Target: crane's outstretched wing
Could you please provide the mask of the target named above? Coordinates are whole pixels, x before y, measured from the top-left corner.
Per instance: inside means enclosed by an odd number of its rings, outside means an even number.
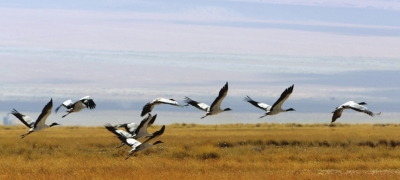
[[[73,100],[67,100],[65,101],[59,106],[55,109],[56,114],[57,113],[59,109],[63,106],[68,109],[74,104],[72,101]]]
[[[124,138],[129,138],[134,137],[129,133],[128,132],[118,129],[115,128],[115,127],[108,123],[104,124],[105,128],[117,136],[120,136]]]
[[[286,89],[285,90],[281,95],[279,99],[272,105],[272,106],[271,110],[272,112],[275,107],[280,108],[281,108],[282,105],[291,94],[292,93],[294,88],[294,83],[293,85]]]
[[[340,108],[336,109],[333,113],[332,111],[333,114],[331,123],[335,122],[338,118],[340,118],[343,111],[343,108]]]
[[[141,117],[142,117],[147,114],[151,112],[154,106],[154,103],[153,105],[149,103],[147,103],[143,108],[141,113]]]
[[[149,135],[149,134],[147,130],[148,125],[152,118],[152,115],[150,114],[149,113],[148,117],[142,120],[137,128],[136,127],[135,134],[135,139],[144,138],[148,135]]]
[[[143,144],[151,140],[152,139],[153,139],[160,136],[164,133],[165,127],[165,125],[163,125],[160,130],[153,133],[153,135],[142,143]]]
[[[270,109],[267,109],[271,107],[271,106],[267,104],[259,102],[253,100],[248,96],[247,95],[244,99],[244,101],[246,101],[258,108],[263,110],[266,111]]]
[[[226,96],[228,91],[228,82],[226,82],[226,83],[221,89],[218,96],[211,105],[210,107],[210,111],[212,111],[216,109],[220,109],[220,106],[223,100]]]
[[[17,118],[26,126],[29,128],[32,128],[34,124],[34,122],[29,116],[25,115],[22,114],[17,111],[18,110],[12,109],[14,110],[10,113],[12,114]]]
[[[35,122],[34,127],[40,126],[44,126],[47,118],[51,113],[53,104],[52,99],[45,105],[45,107],[43,109],[41,113]]]
[[[185,106],[191,105],[195,107],[200,110],[208,112],[207,111],[209,110],[209,106],[207,104],[199,102],[193,100],[188,97],[185,97],[185,103],[188,103]]]
[[[94,109],[96,106],[95,102],[93,101],[94,100],[89,97],[91,96],[86,96],[80,99],[80,100],[86,107],[90,109]]]

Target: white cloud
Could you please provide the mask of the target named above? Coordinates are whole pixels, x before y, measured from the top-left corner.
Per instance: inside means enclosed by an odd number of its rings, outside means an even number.
[[[243,18],[235,13],[225,9],[211,8],[205,8],[180,14],[113,12],[84,11],[68,10],[24,9],[16,9],[2,8],[0,12],[0,32],[0,46],[7,47],[30,47],[68,49],[86,49],[119,51],[184,52],[233,53],[252,54],[285,55],[324,56],[352,56],[375,57],[400,57],[400,52],[397,48],[400,43],[400,37],[343,35],[320,32],[289,30],[274,28],[234,27],[214,25],[177,24],[168,22],[168,20],[192,20],[197,18],[199,21],[211,19],[222,20],[237,19],[245,22],[253,20]],[[278,21],[278,23],[298,24],[342,27],[353,25],[312,22],[292,22]],[[390,29],[396,31],[396,27],[356,25],[353,27]],[[203,14],[207,14],[211,12],[210,16],[202,17]]]
[[[142,52],[120,51],[97,51],[42,49],[32,49],[0,48],[0,58],[7,59],[3,64],[2,77],[1,83],[3,83],[0,100],[7,101],[29,101],[41,99],[46,100],[51,97],[62,101],[69,98],[76,99],[89,95],[95,98],[99,98],[103,101],[146,102],[158,97],[179,98],[188,96],[213,99],[226,81],[230,84],[230,96],[241,99],[246,95],[258,97],[269,98],[273,101],[291,84],[295,84],[295,93],[290,99],[295,100],[307,99],[312,100],[326,100],[333,96],[339,100],[356,99],[367,99],[381,102],[396,100],[396,92],[400,91],[397,85],[374,87],[372,83],[387,81],[386,85],[392,81],[388,75],[372,78],[367,76],[379,76],[379,72],[372,75],[366,73],[359,75],[357,79],[345,78],[355,75],[359,72],[378,71],[400,71],[400,66],[397,59],[375,58],[355,58],[333,57],[329,58],[298,56],[281,56],[193,53]],[[332,82],[325,82],[334,80],[334,76],[341,79]],[[365,81],[357,84],[352,84],[361,80]],[[343,83],[339,80],[348,80]]]

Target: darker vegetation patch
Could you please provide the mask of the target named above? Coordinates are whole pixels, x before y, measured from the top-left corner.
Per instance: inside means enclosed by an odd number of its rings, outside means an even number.
[[[227,148],[234,147],[233,143],[225,142],[219,142],[217,145],[218,147],[223,148]]]
[[[89,146],[99,148],[106,148],[111,147],[110,144],[96,143],[90,143]]]
[[[256,140],[252,142],[252,145],[257,146],[263,146],[264,144],[262,140]]]
[[[238,145],[243,146],[249,145],[254,146],[264,146],[269,144],[263,142],[263,140],[248,140],[246,141],[241,141],[237,142]]]
[[[284,140],[283,139],[280,143],[281,146],[288,146],[290,143],[288,141]]]
[[[293,124],[293,127],[303,127],[303,125],[301,124]]]
[[[390,124],[384,124],[376,123],[378,124],[373,124],[373,126],[378,127],[383,127],[390,126]]]
[[[290,143],[292,146],[302,146],[302,143],[299,141],[295,141],[297,140],[293,141]]]
[[[363,142],[359,142],[358,145],[361,146],[368,146],[372,148],[375,148],[376,146],[373,142],[369,141],[365,141]]]
[[[117,149],[119,150],[115,151],[111,154],[113,157],[117,157],[117,158],[121,157],[125,157],[127,153],[126,152],[126,151],[122,149]]]
[[[11,130],[13,129],[9,126],[0,126],[0,129],[3,130]]]
[[[400,142],[398,141],[391,140],[390,142],[390,146],[394,148],[395,148],[395,147],[400,145]]]
[[[67,126],[66,129],[69,130],[78,130],[79,128],[79,126]]]
[[[327,141],[322,141],[322,143],[320,143],[320,146],[331,147],[331,144]]]
[[[219,159],[220,157],[220,155],[218,153],[214,152],[205,152],[203,153],[202,153],[197,156],[198,158],[203,160],[212,159]]]
[[[186,153],[188,152],[181,151],[179,152],[174,152],[172,155],[173,158],[178,159],[183,159],[190,158],[190,154]]]
[[[252,146],[261,147],[262,151],[265,147],[271,146],[276,147],[340,147],[345,148],[353,146],[362,146],[374,148],[381,146],[394,148],[400,145],[400,141],[382,139],[374,142],[369,140],[356,142],[351,142],[329,141],[325,140],[321,141],[314,141],[284,140],[279,141],[271,139],[269,140],[255,140],[239,141],[235,143],[231,142],[220,142],[215,146],[222,148],[231,148],[237,146]]]
[[[267,142],[266,140],[266,145],[280,146],[278,145],[280,145],[278,141],[272,140],[268,140]]]
[[[238,145],[243,146],[247,145],[248,143],[245,141],[240,141],[239,140]]]
[[[383,146],[388,146],[388,141],[383,139],[381,139],[380,141],[379,139],[378,145]]]
[[[337,125],[332,123],[327,126],[331,127],[336,127]]]

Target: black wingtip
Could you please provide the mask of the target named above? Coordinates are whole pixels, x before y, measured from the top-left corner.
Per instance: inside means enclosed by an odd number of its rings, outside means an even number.
[[[164,124],[160,130],[163,134],[164,133],[165,127],[165,126]]]
[[[294,88],[294,84],[288,88],[290,93],[292,92]]]
[[[148,113],[150,113],[151,112],[150,107],[151,106],[150,103],[147,103],[147,104],[143,106],[141,114],[141,118],[142,117]]]
[[[13,114],[18,113],[20,113],[15,109],[13,107],[13,111],[12,109],[11,114],[15,115]]]
[[[53,103],[52,98],[51,98],[48,104],[52,104]]]
[[[163,125],[160,130],[155,132],[154,134],[153,132],[153,136],[159,136],[163,134],[165,130],[165,125]]]
[[[367,103],[363,102],[361,102],[357,104],[361,105],[367,105]]]
[[[152,116],[151,120],[149,121],[148,126],[151,126],[155,121],[157,117],[157,114],[153,115],[155,116]]]

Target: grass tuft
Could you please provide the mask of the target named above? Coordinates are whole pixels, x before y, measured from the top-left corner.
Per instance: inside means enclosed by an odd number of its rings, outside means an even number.
[[[204,152],[202,153],[198,155],[197,154],[197,158],[202,160],[213,159],[219,159],[220,157],[220,155],[218,153],[214,152]]]
[[[177,159],[184,159],[191,158],[191,156],[188,152],[184,151],[180,151],[176,152],[173,152],[172,154],[172,158]]]
[[[217,147],[224,148],[230,148],[235,146],[231,143],[227,142],[219,142],[218,144],[217,142]]]

